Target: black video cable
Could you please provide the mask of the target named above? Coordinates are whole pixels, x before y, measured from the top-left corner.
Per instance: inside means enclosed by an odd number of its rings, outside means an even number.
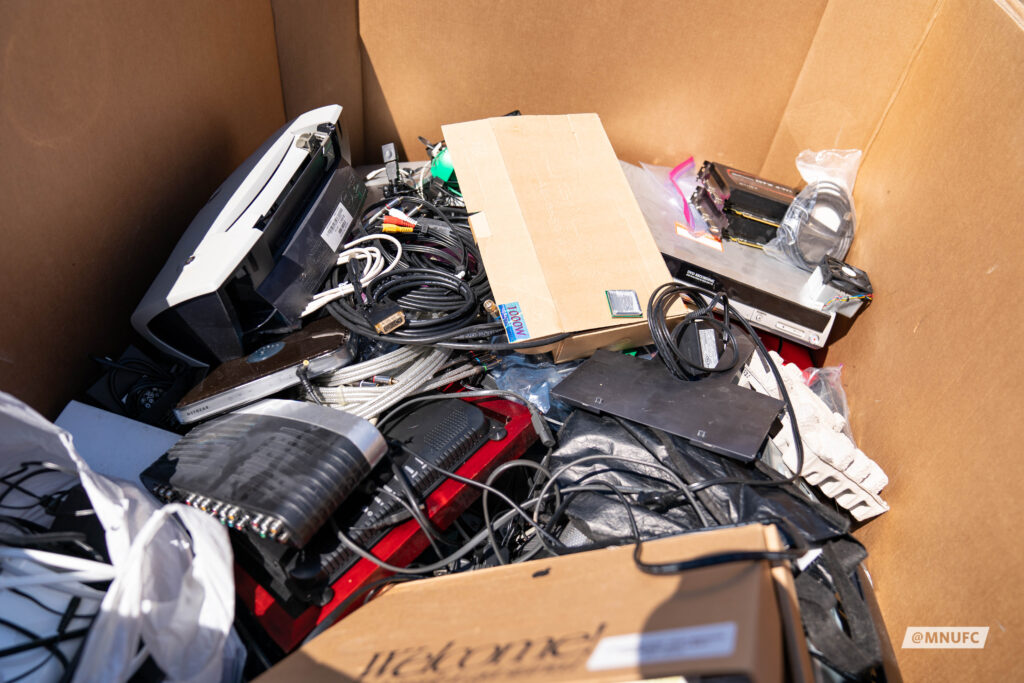
[[[448,348],[473,351],[529,349],[555,343],[570,336],[561,334],[514,344],[488,341],[504,332],[502,324],[491,319],[479,304],[491,296],[478,247],[475,243],[464,209],[451,208],[448,212],[420,198],[404,196],[378,202],[367,207],[357,220],[356,235],[375,234],[385,228],[375,222],[390,208],[397,208],[408,202],[425,209],[435,217],[435,222],[421,230],[388,233],[402,240],[403,256],[396,268],[364,286],[360,285],[361,265],[358,259],[332,269],[329,279],[332,288],[346,281],[352,284],[354,294],[329,302],[325,307],[330,315],[354,332],[370,339],[401,344],[426,345],[434,344]],[[406,323],[392,332],[380,333],[370,324],[369,315],[375,308],[392,305],[402,310]]]
[[[724,372],[735,367],[739,359],[739,352],[736,340],[731,330],[730,319],[731,313],[726,295],[722,292],[708,293],[693,287],[672,282],[661,285],[652,294],[647,307],[648,325],[660,358],[673,375],[680,379],[689,380],[697,379],[716,372]],[[719,362],[713,367],[706,366],[691,358],[684,347],[684,336],[688,329],[697,324],[702,324],[713,329],[717,337],[721,339],[730,353],[727,362]],[[697,309],[687,314],[670,332],[667,320],[668,311],[674,302],[681,299],[689,301]],[[720,304],[723,310],[723,320],[718,320],[714,310]]]

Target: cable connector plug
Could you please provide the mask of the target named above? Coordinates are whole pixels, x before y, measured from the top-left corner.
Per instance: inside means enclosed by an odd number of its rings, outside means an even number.
[[[550,448],[557,446],[557,441],[545,419],[543,413],[538,409],[534,408],[530,410],[531,416],[531,423],[537,435],[543,446]]]
[[[366,313],[365,317],[378,334],[387,334],[403,326],[406,321],[404,313],[397,304],[389,303],[376,305]]]
[[[430,218],[419,218],[416,222],[417,226],[422,227],[426,232],[435,234],[446,237],[450,237],[452,235],[452,231],[448,224],[441,220]]]
[[[686,499],[685,494],[679,491],[652,491],[639,494],[637,501],[640,505],[656,512],[665,512],[679,505],[682,501]]]

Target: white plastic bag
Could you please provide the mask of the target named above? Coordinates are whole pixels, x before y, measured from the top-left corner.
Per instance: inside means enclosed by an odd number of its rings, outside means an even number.
[[[852,193],[862,154],[859,149],[843,150],[803,151],[797,156],[796,165],[807,185],[798,194],[790,206],[775,236],[765,247],[765,251],[778,259],[811,272],[827,255],[840,260],[844,259],[854,236],[856,217],[853,205]]]
[[[10,395],[0,392],[0,472],[8,471],[26,461],[44,461],[75,469],[106,533],[106,543],[115,574],[81,652],[73,681],[126,681],[149,654],[171,681],[234,681],[240,678],[245,656],[244,648],[233,630],[234,608],[232,553],[226,530],[210,517],[178,504],[159,507],[138,485],[105,477],[92,471],[74,450],[71,436]]]

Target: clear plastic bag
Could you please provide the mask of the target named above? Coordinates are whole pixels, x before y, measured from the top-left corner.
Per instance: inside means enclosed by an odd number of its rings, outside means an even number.
[[[662,179],[663,183],[679,196],[675,199],[681,203],[685,214],[685,221],[682,225],[692,236],[697,237],[710,234],[708,226],[701,214],[691,206],[690,201],[698,184],[697,177],[698,168],[693,157],[689,157],[687,160],[673,168],[664,174],[665,167],[651,167],[641,164],[648,172],[654,173],[657,168],[657,176]],[[677,230],[680,225],[677,221]]]
[[[856,221],[852,193],[862,154],[860,150],[846,150],[827,150],[816,152],[805,150],[798,155],[796,165],[807,185],[797,196],[789,207],[776,235],[765,247],[765,251],[778,259],[811,272],[827,255],[840,260],[844,259],[854,236]]]
[[[500,366],[491,371],[491,375],[500,389],[514,392],[528,401],[543,413],[552,419],[563,420],[568,416],[571,408],[560,402],[551,398],[550,391],[576,368],[581,361],[556,364],[541,355],[527,356],[514,353],[503,357]]]
[[[824,404],[830,411],[843,417],[845,421],[844,434],[852,440],[852,432],[849,426],[849,411],[846,397],[841,380],[841,374],[842,366],[817,368],[811,367],[804,370],[802,374],[805,383]]]
[[[620,162],[634,195],[649,226],[675,230],[679,225],[696,236],[707,232],[707,226],[697,212],[692,210],[682,192],[689,182],[696,183],[696,174],[694,169],[688,175],[686,162],[674,168],[642,164],[638,167],[626,162]]]
[[[225,529],[209,516],[178,504],[160,507],[136,484],[106,477],[92,471],[74,449],[71,436],[10,395],[0,392],[0,472],[8,471],[27,461],[54,463],[65,471],[76,472],[104,529],[113,578],[81,650],[73,681],[126,681],[149,655],[171,681],[239,681],[246,653],[234,629],[234,594],[231,547]]]

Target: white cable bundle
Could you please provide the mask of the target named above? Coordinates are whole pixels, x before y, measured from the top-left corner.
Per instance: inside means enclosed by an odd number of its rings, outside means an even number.
[[[409,396],[440,388],[450,383],[478,374],[483,368],[467,362],[450,363],[451,350],[431,347],[403,347],[396,351],[341,370],[316,380],[317,388],[324,403],[371,421]],[[378,384],[374,386],[352,386],[380,375],[392,377],[391,383]]]
[[[398,263],[402,256],[402,243],[391,235],[380,233],[362,237],[345,244],[336,261],[336,265],[342,265],[356,259],[364,261],[363,274],[360,279],[360,284],[365,287],[378,277],[391,271]],[[345,282],[336,287],[327,289],[316,294],[300,315],[304,317],[315,312],[331,301],[354,292],[352,284]],[[397,252],[393,260],[388,264],[386,254],[377,246],[362,247],[356,246],[373,240],[387,240],[395,246]]]

